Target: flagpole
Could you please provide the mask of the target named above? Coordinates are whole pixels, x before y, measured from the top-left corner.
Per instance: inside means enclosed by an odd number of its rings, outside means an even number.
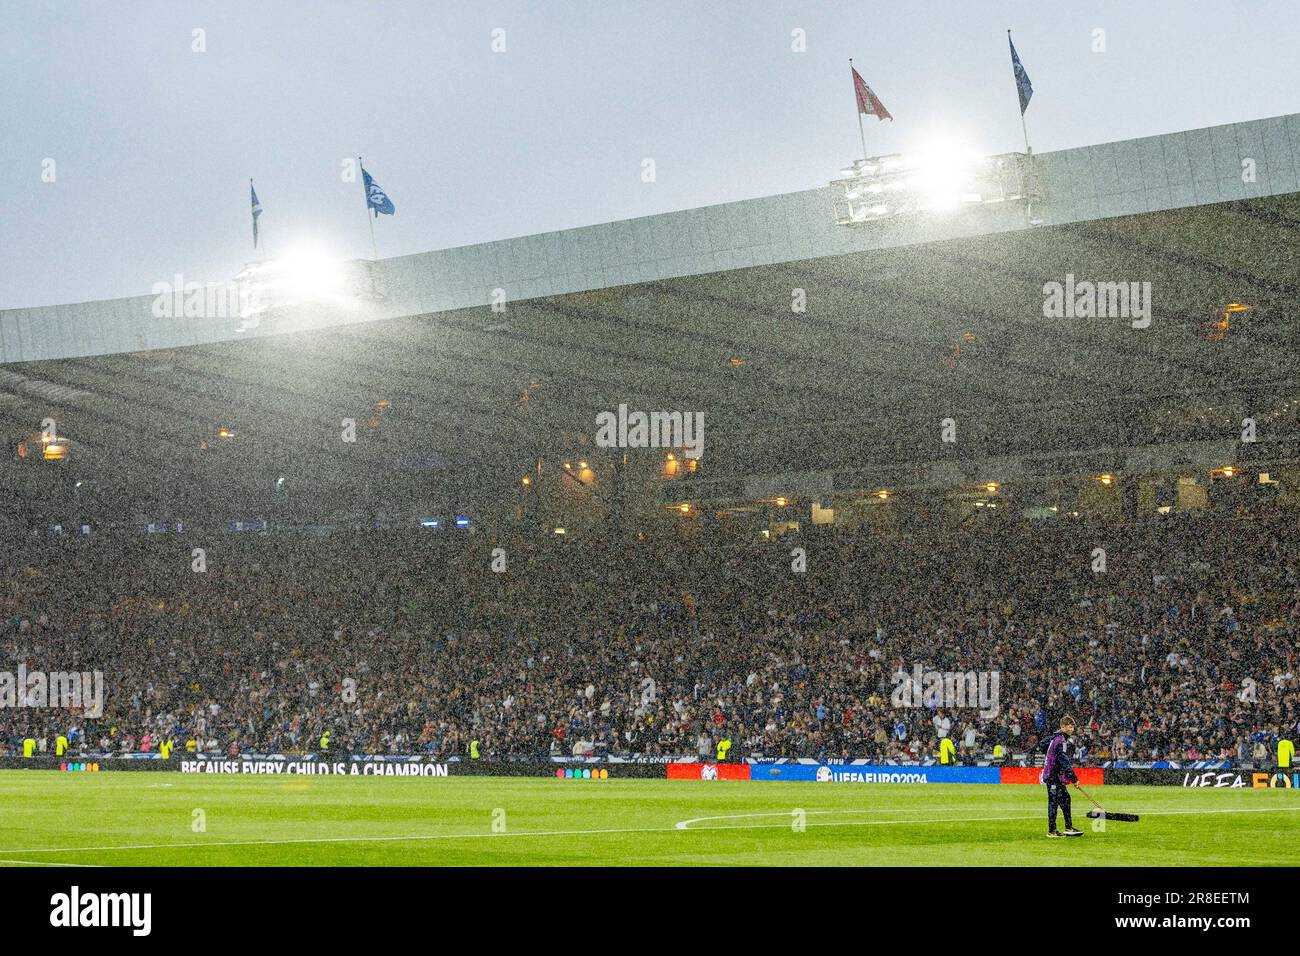
[[[1027,99],[1024,95],[1020,78],[1024,76],[1027,85],[1028,78],[1015,50],[1010,28],[1007,31],[1009,50],[1012,56],[1013,75],[1016,85],[1027,158],[1022,180],[1026,200],[1025,209],[1026,222],[1032,226],[1038,222],[1035,217],[1034,206],[1035,200],[1038,196],[1038,183],[1032,149],[1028,135],[1025,115],[1027,107]],[[1032,95],[1032,85],[1029,93]],[[1019,72],[1015,69],[1019,65]]]
[[[254,223],[256,231],[255,251],[259,251],[265,261],[267,257],[263,227],[256,220],[257,216]],[[250,177],[249,181],[250,185],[250,194],[255,191],[254,180]]]
[[[1025,111],[1022,107],[1021,112],[1022,131],[1024,138],[1027,155],[1032,155],[1032,148],[1030,145],[1025,118]],[[1009,46],[1012,46],[1011,34],[1011,30],[1007,29],[1007,34],[1009,42]],[[1017,85],[1018,81],[1013,70],[1013,79],[1017,79]],[[1018,103],[1019,101],[1019,86],[1018,88]]]
[[[377,211],[372,212],[370,205],[368,191],[366,190],[364,168],[362,159],[359,155],[358,160],[359,167],[362,171],[361,182],[363,189],[363,193],[366,199],[366,212],[368,224],[372,241],[372,256],[373,260],[378,260],[377,247],[373,225],[373,219],[377,217]]]
[[[854,77],[853,60],[850,56],[849,60],[851,71],[851,81],[853,82],[855,95],[855,110],[859,127],[863,153],[863,160],[867,160],[867,149],[865,143],[865,136],[862,118],[862,113],[857,101],[857,91],[856,78]]]

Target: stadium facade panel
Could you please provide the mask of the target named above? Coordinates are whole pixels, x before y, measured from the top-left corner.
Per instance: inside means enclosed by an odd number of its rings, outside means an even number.
[[[1300,190],[1300,113],[1201,129],[1035,155],[1042,196],[1032,227],[1018,204],[989,206],[949,216],[898,218],[849,229],[835,223],[833,188],[829,187],[357,264],[384,297],[332,309],[312,309],[312,328],[488,306],[499,288],[515,301],[1036,228],[1291,193]],[[283,322],[250,327],[238,318],[157,317],[154,295],[0,311],[0,364],[173,348],[236,340],[285,330]]]

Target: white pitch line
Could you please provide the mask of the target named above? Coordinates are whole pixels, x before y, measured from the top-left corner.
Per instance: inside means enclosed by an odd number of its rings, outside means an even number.
[[[896,808],[808,810],[803,811],[808,815],[817,814],[840,814],[919,813],[952,812],[955,808],[941,807],[920,807],[918,808]],[[790,817],[792,810],[781,811],[735,814],[700,817],[676,823],[675,828],[680,830],[689,829],[690,824],[709,821],[774,816]],[[961,822],[956,820],[941,820],[935,822]]]
[[[1185,810],[1140,810],[1130,811],[1140,815],[1154,816],[1161,815],[1194,815],[1232,813],[1289,812],[1300,811],[1300,807],[1268,808],[1191,809]],[[705,821],[773,816],[789,816],[792,811],[778,811],[701,817],[679,822],[674,827],[679,830],[689,830],[691,824]],[[876,821],[824,823],[820,826],[856,826],[883,823],[933,822],[948,823],[972,822],[977,820],[1020,819],[1035,819],[1036,815],[1032,817],[978,818],[943,819],[916,821]],[[804,811],[808,814],[845,814],[887,812],[883,810],[826,810]],[[940,808],[902,808],[889,811],[893,813],[930,812]],[[708,830],[729,829],[734,827],[709,827]]]
[[[74,867],[78,868],[85,867],[100,868],[100,865],[49,861],[16,860],[0,859],[0,864],[17,865],[45,866],[54,867]]]
[[[675,825],[671,827],[612,828],[602,829],[533,831],[520,831],[497,833],[473,833],[400,836],[305,838],[281,840],[218,841],[162,844],[116,845],[93,847],[43,848],[0,850],[0,853],[64,853],[156,849],[247,846],[408,841],[427,841],[449,839],[496,839],[519,837],[578,836],[641,833],[680,832]],[[960,821],[944,819],[928,820],[897,820],[844,822],[820,824],[826,827],[944,822],[980,822],[1037,819],[1041,814],[975,818],[966,818]],[[701,828],[688,832],[699,832],[720,830],[769,829],[787,829],[789,824],[758,824]]]
[[[705,832],[724,830],[789,829],[788,823],[708,827],[691,829],[674,826],[613,828],[577,830],[522,831],[498,833],[474,833],[355,837],[310,838],[268,840],[223,841],[53,848],[5,849],[0,852],[7,854],[102,852],[111,851],[246,846],[276,846],[305,844],[360,843],[470,839],[503,839],[515,837],[591,836],[640,833]],[[1010,816],[852,821],[828,822],[809,825],[823,827],[839,827],[1016,821],[1041,819],[1041,813]],[[1201,810],[1161,810],[1135,811],[1149,815],[1192,815],[1225,813],[1300,812],[1300,806],[1292,807]]]
[[[787,811],[760,812],[710,816],[694,818],[676,823],[675,828],[679,830],[687,830],[691,824],[710,821],[775,816],[790,817],[793,810]],[[948,808],[898,808],[891,810],[880,809],[808,810],[804,811],[806,815],[843,814],[896,813],[925,813]]]

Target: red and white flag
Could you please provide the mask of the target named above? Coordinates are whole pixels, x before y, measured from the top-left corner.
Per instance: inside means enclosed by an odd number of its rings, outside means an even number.
[[[893,120],[892,116],[860,75],[855,68],[851,67],[854,82],[858,111],[861,114],[877,116],[879,120]]]

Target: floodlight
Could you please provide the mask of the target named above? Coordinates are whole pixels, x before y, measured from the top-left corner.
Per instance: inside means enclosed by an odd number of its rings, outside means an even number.
[[[936,143],[928,148],[909,155],[895,155],[854,162],[851,176],[831,184],[843,192],[835,200],[836,221],[845,226],[906,214],[933,214],[1013,200],[1032,199],[1034,177],[1027,165],[1031,160],[1025,155],[984,156],[966,146],[949,143]],[[878,198],[888,196],[889,203],[881,203]]]
[[[345,263],[312,244],[302,244],[291,248],[277,258],[249,264],[234,280],[242,285],[240,318],[245,321],[240,331],[259,326],[263,314],[278,308],[306,303],[341,303],[354,299],[356,291],[349,282]]]
[[[298,300],[309,300],[336,295],[343,286],[339,263],[312,246],[301,246],[291,249],[285,256],[273,261],[273,271],[277,286],[292,298]]]

